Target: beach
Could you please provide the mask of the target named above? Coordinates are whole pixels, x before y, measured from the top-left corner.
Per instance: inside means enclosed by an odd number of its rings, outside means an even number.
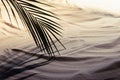
[[[36,46],[33,40],[29,35],[27,31],[21,30],[17,29],[19,28],[10,27],[5,23],[2,20],[0,23],[1,28],[0,37],[0,55],[1,53],[0,59],[1,65],[0,73],[4,72],[4,69],[10,69],[7,74],[6,72],[3,77],[7,80],[119,80],[120,78],[120,24],[120,17],[119,15],[101,11],[89,9],[84,9],[79,7],[68,5],[64,5],[56,3],[48,3],[54,6],[56,7],[52,7],[46,6],[48,7],[43,7],[55,13],[60,19],[55,21],[62,25],[62,37],[59,37],[60,41],[63,43],[66,48],[65,50],[61,45],[58,44],[57,46],[59,50],[61,55],[57,54],[56,52],[56,57],[50,58],[49,57],[49,56],[43,54],[43,52],[39,52],[39,50]],[[31,54],[36,54],[35,56],[31,56]],[[7,56],[8,57],[3,57],[3,56]]]

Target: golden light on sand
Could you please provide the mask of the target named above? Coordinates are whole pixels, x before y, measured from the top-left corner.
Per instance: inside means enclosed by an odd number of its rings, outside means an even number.
[[[9,11],[10,17],[11,18],[10,20],[7,12],[4,6],[2,6],[4,5],[0,3],[0,9],[1,11],[0,12],[2,21],[4,21],[10,23],[15,26],[21,28],[19,29],[24,29],[22,24],[20,20],[18,15],[16,14],[18,13],[15,13],[18,20],[17,20],[19,24],[17,24],[16,20],[15,20],[13,15],[11,11]],[[10,9],[9,7],[8,9]]]

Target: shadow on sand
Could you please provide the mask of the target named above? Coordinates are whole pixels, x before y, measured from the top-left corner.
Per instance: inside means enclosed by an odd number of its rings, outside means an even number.
[[[50,58],[49,56],[45,56],[41,54],[34,53],[30,53],[22,50],[17,49],[13,49],[10,51],[6,51],[6,54],[0,56],[0,80],[4,80],[10,78],[8,77],[12,77],[18,74],[28,70],[31,70],[38,67],[46,65],[52,62],[52,60],[53,62],[55,58],[53,57]],[[24,77],[22,77],[16,80],[22,80],[28,78],[37,74],[38,73],[35,73],[28,75]],[[32,62],[34,61],[38,62],[36,63]]]

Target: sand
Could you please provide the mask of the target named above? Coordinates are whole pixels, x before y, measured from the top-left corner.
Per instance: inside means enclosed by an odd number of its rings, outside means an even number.
[[[1,34],[0,32],[0,44],[1,42],[0,49],[0,55],[1,53],[0,60],[1,64],[0,65],[0,76],[1,80],[54,80],[120,80],[120,27],[120,17],[114,14],[102,12],[100,11],[93,12],[90,10],[86,10],[76,7],[72,7],[63,5],[53,4],[57,8],[50,7],[46,7],[46,9],[50,10],[57,14],[60,18],[61,20],[57,22],[61,24],[63,29],[62,34],[63,32],[63,37],[60,38],[61,42],[65,45],[66,49],[64,49],[59,45],[57,45],[60,51],[61,55],[57,55],[57,53],[56,52],[56,57],[50,58],[48,56],[41,54],[31,38],[29,37],[27,32],[16,29],[11,28],[11,34],[9,31],[5,31],[5,29],[1,28],[2,32]],[[4,28],[10,27],[3,22],[1,22],[0,25],[4,25]],[[33,53],[37,53],[36,55],[32,56]],[[16,31],[16,34],[12,33]]]

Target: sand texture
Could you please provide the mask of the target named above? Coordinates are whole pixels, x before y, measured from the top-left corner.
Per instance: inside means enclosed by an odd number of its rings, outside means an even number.
[[[57,14],[57,15],[61,20],[56,22],[61,24],[63,29],[62,34],[63,32],[63,37],[60,38],[61,42],[65,45],[66,49],[64,49],[59,45],[57,45],[60,51],[61,55],[57,55],[57,53],[56,52],[56,57],[50,58],[48,56],[41,54],[31,38],[29,37],[27,32],[19,30],[19,29],[13,27],[9,27],[5,22],[1,21],[0,24],[0,30],[1,28],[0,35],[0,67],[0,80],[53,80],[120,80],[120,17],[109,13],[99,12],[86,11],[86,10],[79,8],[62,5],[58,5],[52,4],[57,7],[46,7],[46,9],[50,10],[55,13]],[[35,54],[34,56],[30,54]]]

